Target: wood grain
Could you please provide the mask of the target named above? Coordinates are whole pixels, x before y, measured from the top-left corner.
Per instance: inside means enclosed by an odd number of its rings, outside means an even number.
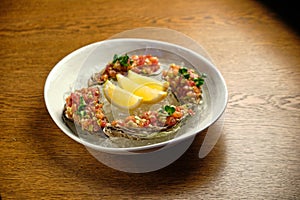
[[[300,134],[300,42],[299,35],[275,12],[267,8],[261,2],[248,0],[238,2],[233,0],[173,1],[162,0],[144,1],[88,1],[72,0],[68,1],[2,0],[0,8],[0,62],[1,66],[0,87],[0,121],[1,129],[0,140],[1,144],[0,159],[0,193],[3,200],[10,199],[299,199],[300,195]],[[211,153],[203,159],[199,159],[198,153],[207,131],[200,134],[185,154],[170,166],[154,172],[143,174],[132,174],[116,171],[100,163],[88,153],[84,147],[72,140],[59,130],[49,115],[45,106],[43,92],[45,80],[49,72],[58,61],[71,52],[85,45],[106,39],[120,32],[139,27],[161,27],[176,30],[189,36],[204,47],[225,78],[229,92],[229,100],[225,116],[223,134]]]

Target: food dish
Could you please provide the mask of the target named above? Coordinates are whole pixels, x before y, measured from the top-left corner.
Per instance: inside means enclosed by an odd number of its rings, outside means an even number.
[[[161,138],[170,139],[170,135],[176,132],[180,127],[185,126],[184,122],[189,123],[188,118],[194,116],[196,112],[201,112],[199,108],[202,97],[202,86],[204,83],[204,74],[198,75],[195,69],[191,69],[172,64],[166,69],[161,70],[161,74],[156,72],[161,68],[158,57],[150,55],[119,55],[115,54],[111,62],[108,63],[105,68],[93,74],[87,82],[87,86],[70,93],[66,100],[62,116],[67,125],[75,134],[84,131],[87,135],[92,134],[101,136],[114,137],[122,137],[135,140],[149,140],[160,137]],[[128,112],[128,115],[121,116],[112,114],[113,105],[118,113]],[[155,78],[149,77],[156,73]]]
[[[225,82],[219,71],[207,60],[200,55],[190,50],[180,46],[160,41],[139,39],[113,39],[92,44],[82,48],[72,53],[59,62],[50,73],[46,81],[45,88],[45,97],[46,105],[51,116],[58,126],[69,136],[73,139],[91,148],[108,152],[116,152],[152,148],[183,140],[188,137],[193,136],[213,123],[221,115],[225,108],[227,101],[227,91]],[[166,139],[137,144],[133,143],[122,146],[118,146],[120,141],[114,141],[115,144],[99,141],[104,135],[100,137],[91,137],[86,134],[74,134],[61,118],[62,109],[71,92],[77,91],[83,93],[82,88],[86,88],[88,83],[94,89],[84,92],[92,92],[94,98],[99,93],[103,94],[95,84],[96,83],[104,84],[107,80],[100,82],[95,81],[97,76],[91,76],[91,74],[99,74],[99,70],[111,63],[116,62],[121,59],[119,55],[126,55],[127,53],[137,60],[143,58],[147,55],[154,55],[155,66],[150,72],[141,70],[136,72],[143,72],[142,75],[149,75],[160,76],[162,81],[167,81],[175,96],[179,103],[178,105],[164,105],[176,110],[182,110],[181,116],[192,116],[185,107],[187,99],[183,98],[192,94],[194,99],[193,105],[204,102],[199,108],[200,110],[196,116],[191,117],[187,120],[189,124],[184,130],[181,125],[178,127],[179,131],[171,132],[176,134]],[[180,84],[174,80],[170,79],[170,76],[175,70],[180,71],[181,75],[187,77],[195,74],[199,74],[195,79],[199,78],[195,83],[203,85],[202,72],[207,73],[207,82],[198,91],[190,90],[182,91],[182,87],[175,87]],[[105,124],[113,122],[107,118],[107,114],[102,115],[104,110],[98,109],[100,122],[97,126],[89,126],[84,129],[90,132],[97,132]],[[135,129],[131,135],[134,139],[144,139],[138,133]],[[124,126],[126,119],[122,120],[116,120],[114,124]],[[60,95],[62,99],[55,99],[52,94]],[[157,57],[164,70],[158,68]],[[103,106],[101,102],[94,101],[99,107]],[[83,102],[84,98],[79,98],[78,105]],[[160,108],[151,110],[155,114]],[[111,109],[112,114],[120,111]],[[144,110],[141,115],[145,115],[148,110]],[[109,136],[115,136],[115,133],[110,132]],[[127,78],[127,74],[119,73],[123,76]],[[177,123],[173,123],[172,128],[176,127]],[[160,129],[164,130],[165,126],[161,126]],[[117,72],[113,78],[117,79]],[[218,99],[211,98],[211,94]],[[111,61],[114,54],[118,55],[113,57],[113,62]],[[184,121],[185,117],[178,121]],[[166,63],[177,63],[168,65]],[[140,114],[135,116],[141,118]],[[126,117],[132,117],[132,114]],[[180,91],[173,90],[180,89]],[[167,112],[165,108],[163,111]]]

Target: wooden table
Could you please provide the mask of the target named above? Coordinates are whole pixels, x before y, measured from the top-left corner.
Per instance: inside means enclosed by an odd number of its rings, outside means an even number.
[[[0,192],[3,200],[10,199],[300,199],[300,39],[294,28],[290,26],[279,16],[260,2],[248,0],[240,1],[228,0],[212,1],[208,0],[198,1],[193,0],[181,1],[79,1],[74,0],[64,1],[38,1],[2,0],[0,6],[0,64],[1,68],[0,87],[1,136],[0,167]],[[43,92],[45,80],[50,71],[58,61],[71,52],[85,45],[106,39],[117,33],[139,27],[160,27],[172,29],[190,36],[207,50],[226,80],[229,92],[229,100],[225,117],[223,135],[209,155],[202,159],[197,156],[205,134],[199,135],[186,153],[174,163],[158,171],[141,174],[133,174],[118,171],[105,166],[90,155],[84,147],[72,140],[61,131],[52,120],[46,109]]]

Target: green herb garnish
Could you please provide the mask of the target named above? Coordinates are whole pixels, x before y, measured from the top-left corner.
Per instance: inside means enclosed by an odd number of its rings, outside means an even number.
[[[190,77],[190,75],[187,68],[183,67],[179,69],[179,73],[183,75],[185,79],[189,79]]]
[[[201,73],[203,74],[199,77],[194,79],[193,81],[194,81],[196,86],[199,87],[204,84],[204,78],[208,77],[207,76],[205,73]]]
[[[81,96],[80,95],[80,100],[78,108],[76,113],[82,117],[84,114],[85,116],[85,111],[84,110],[86,106],[86,104],[83,97]]]
[[[183,75],[185,79],[189,79],[190,78],[190,74],[186,73],[187,74],[183,74]]]
[[[170,105],[172,106],[167,105],[163,107],[165,108],[164,109],[168,114],[170,117],[175,111],[176,110],[174,106]]]
[[[115,54],[113,58],[113,59],[112,63],[115,64],[117,62],[118,58],[119,58],[117,54]]]
[[[117,61],[119,62],[121,66],[127,67],[134,62],[131,60],[130,61],[130,57],[126,54],[122,56],[118,56],[116,53],[113,58],[112,64],[113,63],[114,65]]]
[[[194,81],[196,86],[199,87],[204,84],[204,79],[200,77],[193,80]]]
[[[200,77],[193,79],[193,82],[194,80],[196,86],[199,87],[204,84],[204,78],[206,78],[206,74],[204,73],[202,73]],[[190,73],[189,73],[187,68],[183,67],[179,69],[179,73],[182,74],[185,79],[189,79],[190,77]]]
[[[188,69],[184,67],[183,67],[179,69],[179,73],[184,75],[185,74],[189,73],[188,72]]]

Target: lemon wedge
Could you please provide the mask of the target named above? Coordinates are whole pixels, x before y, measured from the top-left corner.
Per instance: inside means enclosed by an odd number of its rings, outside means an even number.
[[[158,102],[162,100],[167,96],[167,92],[163,91],[160,91],[156,89],[153,89],[147,86],[140,84],[139,84],[124,76],[120,74],[117,74],[117,77],[118,85],[125,90],[132,93],[137,96],[142,97],[143,101],[143,103],[149,103],[149,104]]]
[[[130,70],[128,72],[128,78],[138,84],[147,86],[153,89],[156,89],[160,91],[165,91],[167,90],[169,86],[168,82],[164,81],[162,81],[162,82],[153,78],[141,75],[134,72]]]
[[[134,109],[138,107],[139,107],[142,102],[142,98],[133,94],[133,93],[127,91],[115,85],[111,82],[108,80],[107,80],[104,85],[103,88],[104,94],[108,101],[112,104],[122,109]]]

